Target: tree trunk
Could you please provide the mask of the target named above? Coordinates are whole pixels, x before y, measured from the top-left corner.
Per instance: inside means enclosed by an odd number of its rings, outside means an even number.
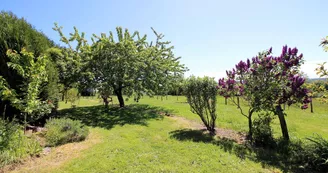
[[[238,109],[240,106],[240,101],[238,95],[237,97],[237,103]]]
[[[108,98],[107,97],[103,97],[103,102],[105,103],[105,107],[108,107],[109,103]]]
[[[210,128],[209,131],[211,136],[215,136],[216,134],[215,128]]]
[[[311,113],[314,113],[313,109],[313,105],[312,98],[310,103]]]
[[[248,118],[249,131],[248,134],[248,138],[252,141],[253,138],[252,137],[253,132],[252,123],[252,119],[250,115]]]
[[[248,114],[248,123],[249,127],[248,138],[251,142],[253,139],[253,132],[252,119],[252,115],[254,111],[252,110],[250,110]]]
[[[122,89],[120,88],[116,90],[115,91],[115,95],[116,93],[120,106],[120,107],[124,107],[125,105],[124,106],[124,101],[122,93]]]
[[[283,138],[288,141],[289,141],[289,137],[287,125],[283,112],[282,107],[281,109],[281,105],[277,105],[276,108],[276,114],[278,115],[281,127]]]
[[[4,120],[5,118],[5,105],[2,100],[1,102],[0,100],[0,113],[2,116]]]
[[[61,100],[64,101],[65,97],[65,91],[64,93],[63,91]]]
[[[6,104],[2,102],[0,107],[0,111],[2,115],[3,120],[7,119],[6,118]]]
[[[225,96],[225,105],[227,105],[227,98]]]

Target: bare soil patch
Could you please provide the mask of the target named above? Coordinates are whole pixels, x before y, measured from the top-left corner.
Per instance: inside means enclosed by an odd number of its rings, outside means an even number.
[[[239,144],[241,144],[245,143],[246,139],[246,134],[229,129],[221,128],[217,127],[216,130],[216,137],[220,138],[224,138],[232,140]],[[168,116],[167,117],[176,121],[183,127],[185,128],[189,128],[195,130],[200,130],[204,131],[205,134],[206,132],[206,127],[202,124],[198,122],[191,120],[187,119],[183,117],[172,115]]]
[[[48,172],[53,169],[59,167],[64,163],[72,159],[79,157],[81,153],[85,150],[102,141],[100,135],[92,131],[91,130],[89,135],[85,141],[75,143],[71,143],[56,147],[50,148],[45,148],[41,155],[38,157],[32,158],[28,158],[19,163],[6,166],[0,172],[34,172],[32,173],[39,172]]]

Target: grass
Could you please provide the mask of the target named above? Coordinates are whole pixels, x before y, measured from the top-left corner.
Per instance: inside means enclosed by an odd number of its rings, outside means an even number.
[[[201,131],[191,129],[187,121],[180,121],[176,119],[159,115],[159,112],[168,112],[200,123],[198,116],[190,112],[188,105],[183,97],[178,98],[171,96],[162,99],[150,98],[145,96],[138,104],[131,99],[125,103],[129,106],[122,109],[111,107],[106,110],[97,98],[81,98],[76,108],[71,109],[69,104],[60,103],[60,115],[74,119],[79,119],[85,124],[91,127],[89,136],[86,141],[64,145],[54,149],[51,153],[33,162],[29,162],[17,168],[14,172],[281,172],[287,172],[295,170],[278,155],[273,150],[270,155],[260,150],[249,152],[247,148],[238,145],[233,141],[222,139],[214,139]],[[303,138],[317,133],[327,138],[328,123],[327,105],[321,105],[315,102],[315,113],[311,114],[309,110],[301,110],[291,106],[287,112],[287,121],[292,138]],[[218,99],[218,126],[241,131],[247,131],[247,119],[241,116],[235,105],[224,105],[224,99]],[[276,136],[281,136],[277,120],[275,120],[273,125]],[[113,103],[117,104],[116,97]]]
[[[42,167],[38,166],[34,169],[29,169],[30,165],[20,168],[17,172],[115,172],[248,172],[252,171],[259,172],[270,172],[273,168],[268,169],[262,168],[261,163],[257,163],[247,159],[243,160],[234,155],[224,151],[220,146],[204,141],[199,141],[180,139],[181,134],[177,130],[185,128],[186,124],[167,117],[160,116],[157,112],[162,110],[161,108],[139,104],[137,105],[130,105],[124,109],[112,108],[107,110],[102,106],[94,106],[82,108],[70,109],[64,109],[61,113],[72,118],[79,118],[85,123],[96,128],[91,128],[91,135],[95,133],[100,137],[100,142],[95,144],[89,148],[80,152],[77,157],[73,157],[63,163],[59,166],[53,166],[47,155],[45,160],[48,160],[50,166],[41,163]],[[89,117],[94,117],[90,121]]]
[[[286,112],[287,114],[286,119],[291,138],[303,138],[311,136],[318,134],[328,139],[328,105],[319,103],[318,101],[314,100],[314,113],[310,113],[310,109],[305,110],[301,110],[299,106],[293,105],[290,107],[286,107]],[[191,120],[201,122],[198,116],[191,112],[189,106],[186,102],[185,97],[179,96],[177,100],[177,96],[171,96],[161,98],[149,98],[148,96],[144,96],[138,103],[134,102],[133,99],[129,99],[125,104],[145,104],[160,107],[171,111],[173,114],[181,116]],[[218,97],[218,107],[217,111],[218,113],[217,126],[224,128],[233,129],[233,130],[246,132],[248,129],[247,119],[240,114],[240,112],[235,105],[228,101],[228,105],[224,105],[224,100],[222,97]],[[101,100],[94,97],[91,99],[82,98],[79,102],[79,106],[84,106],[101,105]],[[275,118],[272,125],[275,137],[277,138],[281,136],[280,124],[278,118]],[[59,108],[65,108],[70,107],[69,104],[65,104],[61,103]],[[114,104],[118,104],[117,99],[113,97]]]
[[[310,113],[310,109],[302,110],[296,105],[290,107],[286,107],[286,112],[287,114],[286,119],[290,134],[291,138],[302,138],[310,136],[314,134],[318,134],[328,139],[328,104],[322,104],[314,100],[314,113]],[[241,115],[237,107],[228,101],[228,105],[225,105],[223,97],[218,97],[218,108],[217,110],[218,114],[217,125],[220,127],[237,130],[238,131],[247,131],[248,129],[247,119]],[[189,106],[186,102],[186,99],[180,95],[178,102],[176,96],[169,96],[167,101],[164,97],[163,100],[154,98],[150,99],[146,97],[139,102],[142,104],[147,104],[156,106],[160,106],[168,109],[172,109],[176,115],[182,116],[193,120],[200,121],[199,117],[191,112]],[[278,118],[273,121],[273,128],[275,137],[280,137],[281,133],[280,126]]]

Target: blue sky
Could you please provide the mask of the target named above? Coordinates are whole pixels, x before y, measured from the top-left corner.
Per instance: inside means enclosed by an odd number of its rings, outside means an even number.
[[[314,0],[310,1],[304,0],[231,0],[227,1],[215,0],[128,0],[58,0],[54,1],[38,0],[29,1],[17,0],[2,0],[0,9],[13,12],[20,17],[24,17],[36,28],[42,31],[59,44],[58,34],[52,30],[54,21],[64,27],[64,32],[71,32],[74,25],[81,31],[86,32],[87,36],[115,30],[115,26],[121,26],[132,31],[137,30],[142,34],[152,35],[151,27],[164,34],[166,39],[171,41],[175,48],[175,54],[182,57],[181,61],[191,70],[185,76],[193,74],[199,76],[207,75],[218,78],[224,76],[225,70],[230,69],[238,62],[254,56],[260,51],[273,47],[273,54],[279,55],[283,45],[297,47],[304,55],[306,62],[301,69],[311,77],[316,77],[314,70],[319,62],[328,61],[328,53],[323,51],[319,44],[322,38],[328,35],[328,24],[326,15],[328,0]]]

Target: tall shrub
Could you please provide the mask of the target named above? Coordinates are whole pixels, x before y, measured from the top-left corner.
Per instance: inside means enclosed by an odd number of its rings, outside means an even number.
[[[216,98],[217,90],[216,83],[213,78],[207,77],[199,78],[201,77],[196,77],[192,76],[185,81],[184,91],[191,109],[191,111],[199,116],[209,132],[213,135],[215,134],[215,122],[217,117],[216,110]]]
[[[38,31],[30,24],[23,18],[19,18],[11,12],[5,12],[1,11],[0,14],[0,81],[1,85],[5,87],[0,88],[0,115],[5,115],[6,118],[13,119],[14,117],[18,119],[23,120],[25,116],[21,116],[21,110],[17,109],[12,100],[7,98],[12,94],[7,92],[9,88],[15,91],[16,95],[23,96],[25,87],[21,86],[28,82],[25,77],[18,72],[14,69],[8,66],[8,63],[11,63],[11,59],[8,55],[6,51],[10,49],[14,51],[19,52],[24,48],[27,52],[31,52],[36,59],[44,54],[46,50],[55,44],[49,39],[43,33]],[[56,69],[46,68],[47,74],[54,74],[54,77],[42,82],[40,89],[43,93],[38,93],[38,97],[42,100],[45,101],[52,98],[57,93],[51,92],[47,89],[50,85],[54,85],[56,77]],[[49,65],[54,62],[47,61]],[[8,93],[1,92],[3,91]]]

